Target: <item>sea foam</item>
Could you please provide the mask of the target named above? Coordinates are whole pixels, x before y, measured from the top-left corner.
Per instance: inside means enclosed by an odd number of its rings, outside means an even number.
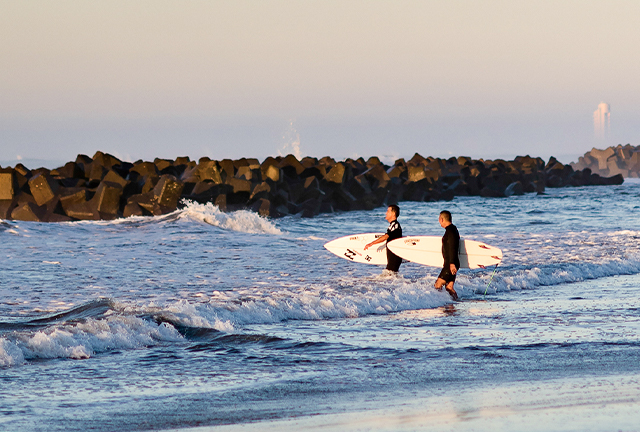
[[[164,322],[159,324],[139,317],[123,315],[115,315],[107,318],[97,319],[89,318],[80,322],[59,324],[35,331],[26,330],[13,332],[0,339],[0,366],[11,366],[23,363],[27,360],[60,358],[83,359],[92,357],[97,353],[123,349],[133,349],[152,346],[168,342],[174,342],[184,339],[171,324]]]
[[[449,295],[431,288],[432,281],[424,279],[413,281],[400,277],[388,277],[363,280],[344,279],[336,285],[312,284],[308,285],[272,287],[267,291],[253,290],[214,292],[202,303],[196,305],[181,301],[167,307],[162,313],[170,321],[188,325],[203,325],[223,331],[230,331],[244,325],[273,323],[291,320],[319,320],[360,317],[367,315],[382,315],[406,310],[432,308],[442,306],[451,302]]]
[[[271,221],[251,211],[243,210],[227,213],[220,211],[218,207],[211,203],[202,204],[195,202],[186,200],[182,202],[185,206],[182,210],[178,210],[177,213],[181,219],[196,220],[202,222],[224,229],[247,233],[270,234],[279,235],[283,232],[274,225]]]

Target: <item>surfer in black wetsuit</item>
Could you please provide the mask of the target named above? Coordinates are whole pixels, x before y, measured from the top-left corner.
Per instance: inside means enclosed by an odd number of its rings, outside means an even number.
[[[402,229],[397,219],[400,213],[400,208],[394,204],[393,205],[389,205],[386,213],[385,218],[390,224],[385,235],[378,238],[364,247],[364,251],[373,245],[397,239],[402,237]],[[403,259],[394,254],[387,248],[387,259],[388,263],[386,269],[397,273],[398,271]]]
[[[458,299],[454,286],[457,272],[460,267],[459,254],[460,235],[455,225],[452,224],[452,217],[450,211],[442,211],[439,216],[439,223],[446,230],[442,240],[442,253],[444,260],[444,266],[435,283],[435,288],[441,290],[443,286],[454,300]]]

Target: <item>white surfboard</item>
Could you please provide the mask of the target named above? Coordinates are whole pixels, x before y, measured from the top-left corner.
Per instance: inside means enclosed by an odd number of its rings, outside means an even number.
[[[340,257],[354,262],[377,265],[387,265],[386,243],[375,244],[365,251],[364,246],[378,238],[384,235],[384,233],[365,233],[363,234],[355,234],[339,238],[326,243],[324,246],[330,252]]]
[[[404,237],[391,241],[387,245],[392,252],[405,260],[429,266],[439,267],[443,267],[444,261],[442,254],[442,238],[437,236],[412,236],[410,237]],[[502,261],[502,251],[496,247],[490,246],[480,242],[471,240],[460,240],[459,256],[461,268],[468,268],[473,269],[494,266]]]

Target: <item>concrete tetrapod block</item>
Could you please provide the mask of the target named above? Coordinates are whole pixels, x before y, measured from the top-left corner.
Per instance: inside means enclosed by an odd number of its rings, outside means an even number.
[[[50,174],[42,173],[34,176],[28,181],[31,194],[34,198],[37,205],[39,206],[43,205],[53,198],[57,192],[58,188],[58,182],[49,175]]]
[[[92,158],[94,165],[99,165],[108,169],[116,165],[119,165],[123,162],[111,154],[100,152],[102,151],[97,151]]]
[[[616,158],[610,158],[607,162],[608,174],[611,176],[618,174],[622,174],[625,177],[627,177],[629,172],[626,168],[626,164],[622,161],[621,161]]]
[[[447,187],[446,190],[453,192],[454,196],[469,196],[468,184],[461,179],[459,178],[456,180]]]
[[[371,156],[366,162],[366,166],[370,169],[375,166],[377,165],[381,165],[382,164],[380,160],[377,156]]]
[[[315,177],[319,179],[323,179],[326,176],[327,172],[326,167],[323,165],[317,164],[319,165],[308,167],[306,167],[305,170],[301,173],[299,177],[302,178]]]
[[[257,213],[261,216],[265,216],[266,217],[271,216],[271,204],[269,200],[264,198],[258,200],[251,206],[251,210]]]
[[[418,166],[422,165],[423,166],[427,164],[428,160],[416,152],[413,157],[408,161],[407,160],[407,165],[411,165]]]
[[[405,166],[399,165],[395,165],[397,166],[390,167],[387,171],[389,178],[400,178],[403,174],[407,172],[407,168]],[[409,178],[407,176],[405,179]]]
[[[595,158],[598,162],[598,169],[603,170],[607,169],[607,160],[611,155],[615,154],[615,150],[611,147],[604,150],[600,150],[593,148],[589,153],[591,157]]]
[[[310,199],[305,201],[300,205],[301,211],[301,217],[306,218],[310,218],[315,216],[319,214],[322,201],[318,199]]]
[[[366,171],[362,174],[376,187],[386,187],[389,181],[390,181],[390,177],[387,173],[384,168],[382,164],[377,164],[372,166],[369,170]]]
[[[199,182],[195,184],[190,194],[186,198],[202,203],[213,201],[217,196],[221,194],[232,193],[233,187],[229,185],[225,184],[215,184],[206,180],[205,182]]]
[[[402,196],[402,200],[407,201],[421,202],[425,200],[425,196],[427,196],[429,188],[431,184],[428,179],[423,178],[422,180],[417,181],[413,182],[407,181],[404,185],[404,190]]]
[[[83,171],[83,177],[86,178],[88,177],[88,171],[90,171],[90,168],[93,161],[89,156],[82,154],[78,154],[75,161],[76,165]]]
[[[270,195],[271,191],[270,185],[266,182],[262,182],[253,188],[250,197],[250,201],[255,201],[263,198],[268,199]]]
[[[150,176],[143,177],[138,179],[139,190],[141,190],[141,193],[147,193],[153,191],[158,182],[160,178],[158,175],[148,175]]]
[[[196,183],[191,191],[191,195],[195,196],[206,195],[210,195],[206,193],[215,187],[215,183],[209,181],[201,181],[197,183]]]
[[[145,214],[150,214],[150,213],[143,211],[145,210],[136,203],[128,203],[124,208],[123,213],[123,217],[138,216],[144,216]]]
[[[270,156],[264,160],[260,166],[260,169],[262,173],[262,178],[266,178],[266,173],[268,169],[270,166],[274,166],[278,169],[279,162],[274,158]],[[278,180],[273,180],[276,181]]]
[[[157,176],[158,172],[156,165],[150,162],[142,162],[140,163],[134,164],[134,167],[130,169],[130,171],[138,173],[140,177]]]
[[[196,166],[195,175],[199,181],[204,181],[208,180],[216,184],[222,183],[221,171],[216,161],[203,161]]]
[[[61,196],[57,195],[45,205],[45,213],[42,219],[45,222],[67,222],[73,220],[65,214],[60,201],[60,197]]]
[[[6,220],[11,218],[11,214],[14,209],[18,205],[16,200],[0,200],[0,219]]]
[[[119,184],[103,181],[100,184],[94,196],[90,202],[94,210],[102,214],[115,215],[118,213],[120,206],[120,199],[122,195],[123,189]]]
[[[342,188],[339,188],[334,191],[333,198],[333,207],[343,211],[349,211],[357,209],[357,202],[356,198]]]
[[[279,166],[287,176],[292,177],[292,178],[298,176],[303,172],[305,168],[297,159],[294,155],[290,154],[284,158],[280,161]]]
[[[155,158],[154,160],[154,164],[155,164],[159,172],[160,172],[169,167],[173,166],[173,161],[166,159]]]
[[[187,167],[183,172],[179,179],[185,183],[190,183],[194,185],[200,181],[200,180],[197,175],[197,171],[198,167],[197,165],[193,166],[187,166]]]
[[[263,170],[263,174],[262,175],[263,179],[267,179],[268,178],[275,182],[279,182],[280,181],[282,176],[281,169],[279,168],[275,165],[269,165]]]
[[[411,182],[416,182],[421,180],[425,178],[426,177],[426,173],[423,165],[409,165],[407,166],[408,176],[408,181]]]
[[[133,195],[127,199],[127,205],[132,203],[136,204],[151,214],[153,214],[153,210],[157,203],[152,191],[146,193]]]
[[[233,163],[237,173],[238,168],[246,166],[247,166],[248,168],[249,164],[246,158],[239,158],[241,159],[233,160]]]
[[[64,210],[66,215],[74,219],[83,220],[100,220],[100,214],[96,212],[90,202],[76,202],[68,205]]]
[[[251,193],[251,182],[247,180],[232,177],[227,179],[226,183],[233,187],[233,193]]]
[[[83,167],[78,164],[74,162],[67,162],[64,166],[57,169],[57,171],[61,177],[68,178],[68,179],[73,178],[79,179],[84,178],[84,174]]]
[[[350,170],[344,163],[340,162],[334,165],[329,171],[325,177],[324,180],[330,183],[335,183],[333,184],[341,185],[345,183],[348,179]]]
[[[251,181],[253,179],[254,175],[254,174],[251,169],[248,165],[244,166],[239,166],[235,175],[236,178],[243,179]]]
[[[183,156],[181,157],[177,157],[174,162],[174,165],[188,165],[191,161],[189,157],[187,156]]]
[[[11,218],[15,220],[28,221],[39,222],[43,222],[46,211],[46,209],[43,205],[42,207],[30,202],[26,202],[21,204],[14,208],[11,214]]]
[[[88,197],[86,189],[80,189],[78,190],[67,194],[60,197],[60,203],[65,214],[70,217],[75,217],[70,215],[68,210],[76,206],[83,204],[87,202]]]
[[[103,179],[103,181],[108,182],[119,184],[123,189],[130,183],[126,180],[116,172],[113,170],[109,170],[106,174]]]
[[[317,199],[321,201],[325,198],[325,193],[322,191],[320,183],[316,177],[310,176],[305,179],[303,183],[301,183],[302,189],[297,201],[302,202],[307,201],[311,199]]]
[[[9,168],[0,170],[0,200],[12,200],[16,193],[17,185],[15,179],[15,175],[12,169]]]
[[[318,164],[318,159],[314,157],[306,156],[300,160],[301,165],[306,169],[317,166]]]
[[[372,191],[369,183],[365,176],[361,174],[356,176],[350,180],[347,186],[349,193],[359,200],[364,196],[372,193]]]
[[[178,200],[179,200],[184,186],[182,182],[178,181],[174,176],[166,174],[162,176],[153,190],[154,195],[158,204],[158,205],[174,210],[177,208]]]
[[[218,165],[220,166],[221,172],[225,173],[225,178],[228,179],[234,177],[235,173],[235,167],[233,161],[229,159],[224,159],[220,161],[219,160]]]
[[[93,163],[90,170],[88,174],[87,180],[95,187],[95,185],[99,184],[107,173],[108,169],[101,165],[96,163]]]
[[[247,158],[246,161],[250,169],[253,170],[260,169],[261,164],[260,163],[258,159],[254,158]]]

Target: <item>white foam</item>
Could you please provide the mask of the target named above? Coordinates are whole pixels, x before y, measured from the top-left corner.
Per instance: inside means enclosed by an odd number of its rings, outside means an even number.
[[[18,346],[4,338],[0,338],[0,367],[5,367],[23,364],[25,360],[22,352]]]
[[[240,232],[250,233],[269,234],[279,235],[283,232],[267,219],[251,211],[243,210],[227,213],[221,212],[218,207],[211,203],[202,204],[186,200],[182,202],[186,205],[183,209],[178,211],[179,217],[204,222],[217,227]]]
[[[412,282],[401,277],[392,277],[386,276],[369,281],[358,279],[344,280],[345,286],[316,285],[293,287],[283,287],[279,289],[266,291],[252,290],[217,291],[212,294],[207,303],[195,305],[181,301],[167,308],[165,313],[169,315],[171,320],[190,326],[210,327],[223,331],[230,331],[237,326],[280,322],[292,319],[299,320],[320,320],[340,318],[349,318],[375,314],[385,314],[408,310],[439,307],[452,301],[447,293],[437,291],[432,288],[433,280],[427,278]]]
[[[180,219],[192,220],[209,224],[223,229],[246,233],[281,235],[282,231],[266,218],[247,210],[240,210],[227,213],[220,211],[218,207],[211,203],[202,204],[188,200],[183,200],[182,203],[185,207],[168,214],[160,216],[134,216],[112,220],[84,221],[65,222],[64,224],[69,224],[106,226],[117,225],[128,225],[134,223],[155,223]]]
[[[471,276],[461,273],[457,279],[456,289],[465,296],[473,292],[480,293],[487,291],[493,293],[504,291],[527,289],[531,289],[541,286],[551,286],[566,283],[570,283],[613,276],[636,274],[640,273],[640,260],[629,260],[613,259],[596,266],[592,263],[582,262],[564,263],[545,267],[535,267],[528,269],[502,269],[498,267],[497,271],[487,290],[489,282],[493,269],[489,269],[484,273]]]
[[[164,342],[175,342],[183,339],[173,326],[166,323],[158,324],[132,316],[119,315],[101,319],[88,319],[84,322],[57,326],[34,332],[20,332],[12,335],[12,340],[0,339],[0,366],[10,366],[22,363],[26,360],[33,359],[67,358],[78,359],[88,358],[98,353],[121,349],[132,349],[157,345]]]

